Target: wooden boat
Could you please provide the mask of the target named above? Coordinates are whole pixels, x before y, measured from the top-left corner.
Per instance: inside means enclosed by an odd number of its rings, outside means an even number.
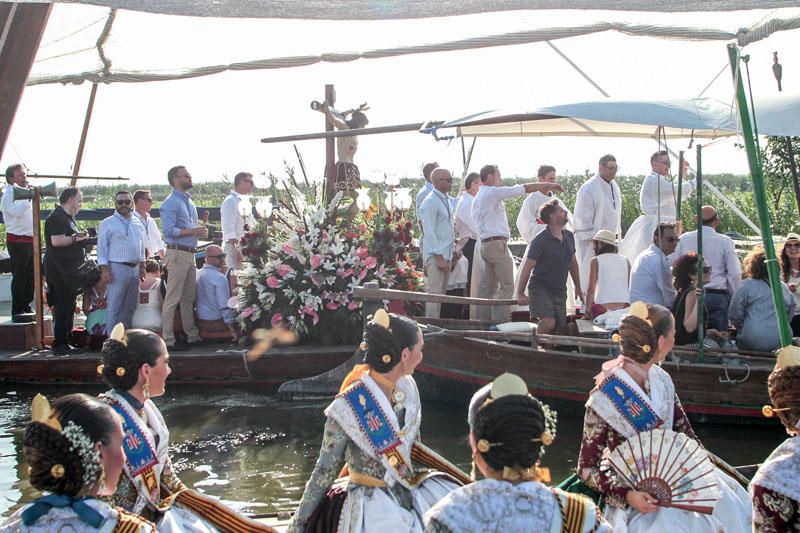
[[[616,346],[603,331],[585,324],[579,336],[537,335],[535,329],[522,333],[487,331],[480,322],[420,318],[425,337],[424,358],[414,373],[423,399],[453,403],[466,403],[477,388],[490,382],[502,372],[512,372],[523,378],[534,395],[556,403],[572,403],[567,409],[582,409],[602,364],[614,356],[611,352]],[[718,351],[706,349],[705,354],[709,362],[682,362],[670,358],[661,365],[671,376],[685,410],[695,419],[737,424],[763,420],[761,409],[768,401],[766,380],[774,365],[774,357],[769,354],[734,350]],[[361,357],[357,353],[346,363],[319,376],[284,384],[278,390],[279,397],[283,399],[334,396],[343,377]],[[384,301],[433,301],[474,305],[498,304],[495,300],[414,293],[380,288],[367,284],[356,289],[356,295],[365,299],[365,310]],[[699,356],[695,348],[675,347],[674,356]]]
[[[354,346],[332,346],[320,347],[304,346],[274,347],[255,361],[248,361],[245,355],[246,350],[228,345],[206,345],[190,352],[175,352],[170,355],[171,374],[168,381],[172,384],[256,384],[276,387],[287,380],[298,379],[319,374],[346,361],[354,352]],[[96,371],[101,358],[98,352],[63,356],[53,355],[49,352],[26,351],[20,352],[5,351],[0,353],[0,383],[46,384],[51,385],[96,384],[101,381]]]

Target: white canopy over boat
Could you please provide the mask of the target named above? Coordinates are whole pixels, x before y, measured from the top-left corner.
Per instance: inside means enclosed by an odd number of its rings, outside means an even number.
[[[738,120],[735,106],[730,103],[704,97],[658,101],[641,101],[609,98],[540,108],[525,112],[501,110],[482,112],[446,122],[437,129],[456,128],[457,135],[463,137],[515,137],[584,136],[658,138],[658,127],[664,127],[660,135],[667,138],[715,138],[734,135],[738,133]],[[756,121],[759,134],[782,136],[800,136],[800,94],[794,93],[760,99],[755,103]]]

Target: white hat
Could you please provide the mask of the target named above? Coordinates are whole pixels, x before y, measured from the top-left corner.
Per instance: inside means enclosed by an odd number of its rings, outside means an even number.
[[[610,245],[617,246],[617,240],[615,234],[608,230],[599,230],[594,236],[592,240],[605,243]]]

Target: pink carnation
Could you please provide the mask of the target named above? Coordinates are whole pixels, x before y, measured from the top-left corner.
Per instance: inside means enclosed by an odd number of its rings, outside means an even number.
[[[283,321],[283,317],[281,313],[274,313],[271,319],[271,326],[274,327],[278,326]]]
[[[279,265],[276,270],[277,274],[282,278],[284,278],[290,273],[294,270],[291,266],[284,263],[284,264]]]
[[[374,256],[370,256],[365,259],[365,265],[367,269],[371,269],[375,267],[377,264],[377,260]]]
[[[280,281],[274,276],[269,276],[267,279],[266,283],[268,287],[273,289],[277,288],[280,284]]]
[[[312,255],[311,254],[310,260],[309,258],[311,268],[313,269],[317,269],[322,263],[322,259],[320,255],[316,254]]]

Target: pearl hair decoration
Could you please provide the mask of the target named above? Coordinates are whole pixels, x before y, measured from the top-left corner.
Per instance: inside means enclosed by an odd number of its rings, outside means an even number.
[[[70,444],[69,450],[75,452],[79,455],[83,469],[83,476],[82,481],[84,486],[93,484],[99,477],[102,469],[100,462],[100,455],[99,451],[94,450],[94,444],[81,427],[72,421],[69,421],[64,429],[61,433],[67,440]]]

